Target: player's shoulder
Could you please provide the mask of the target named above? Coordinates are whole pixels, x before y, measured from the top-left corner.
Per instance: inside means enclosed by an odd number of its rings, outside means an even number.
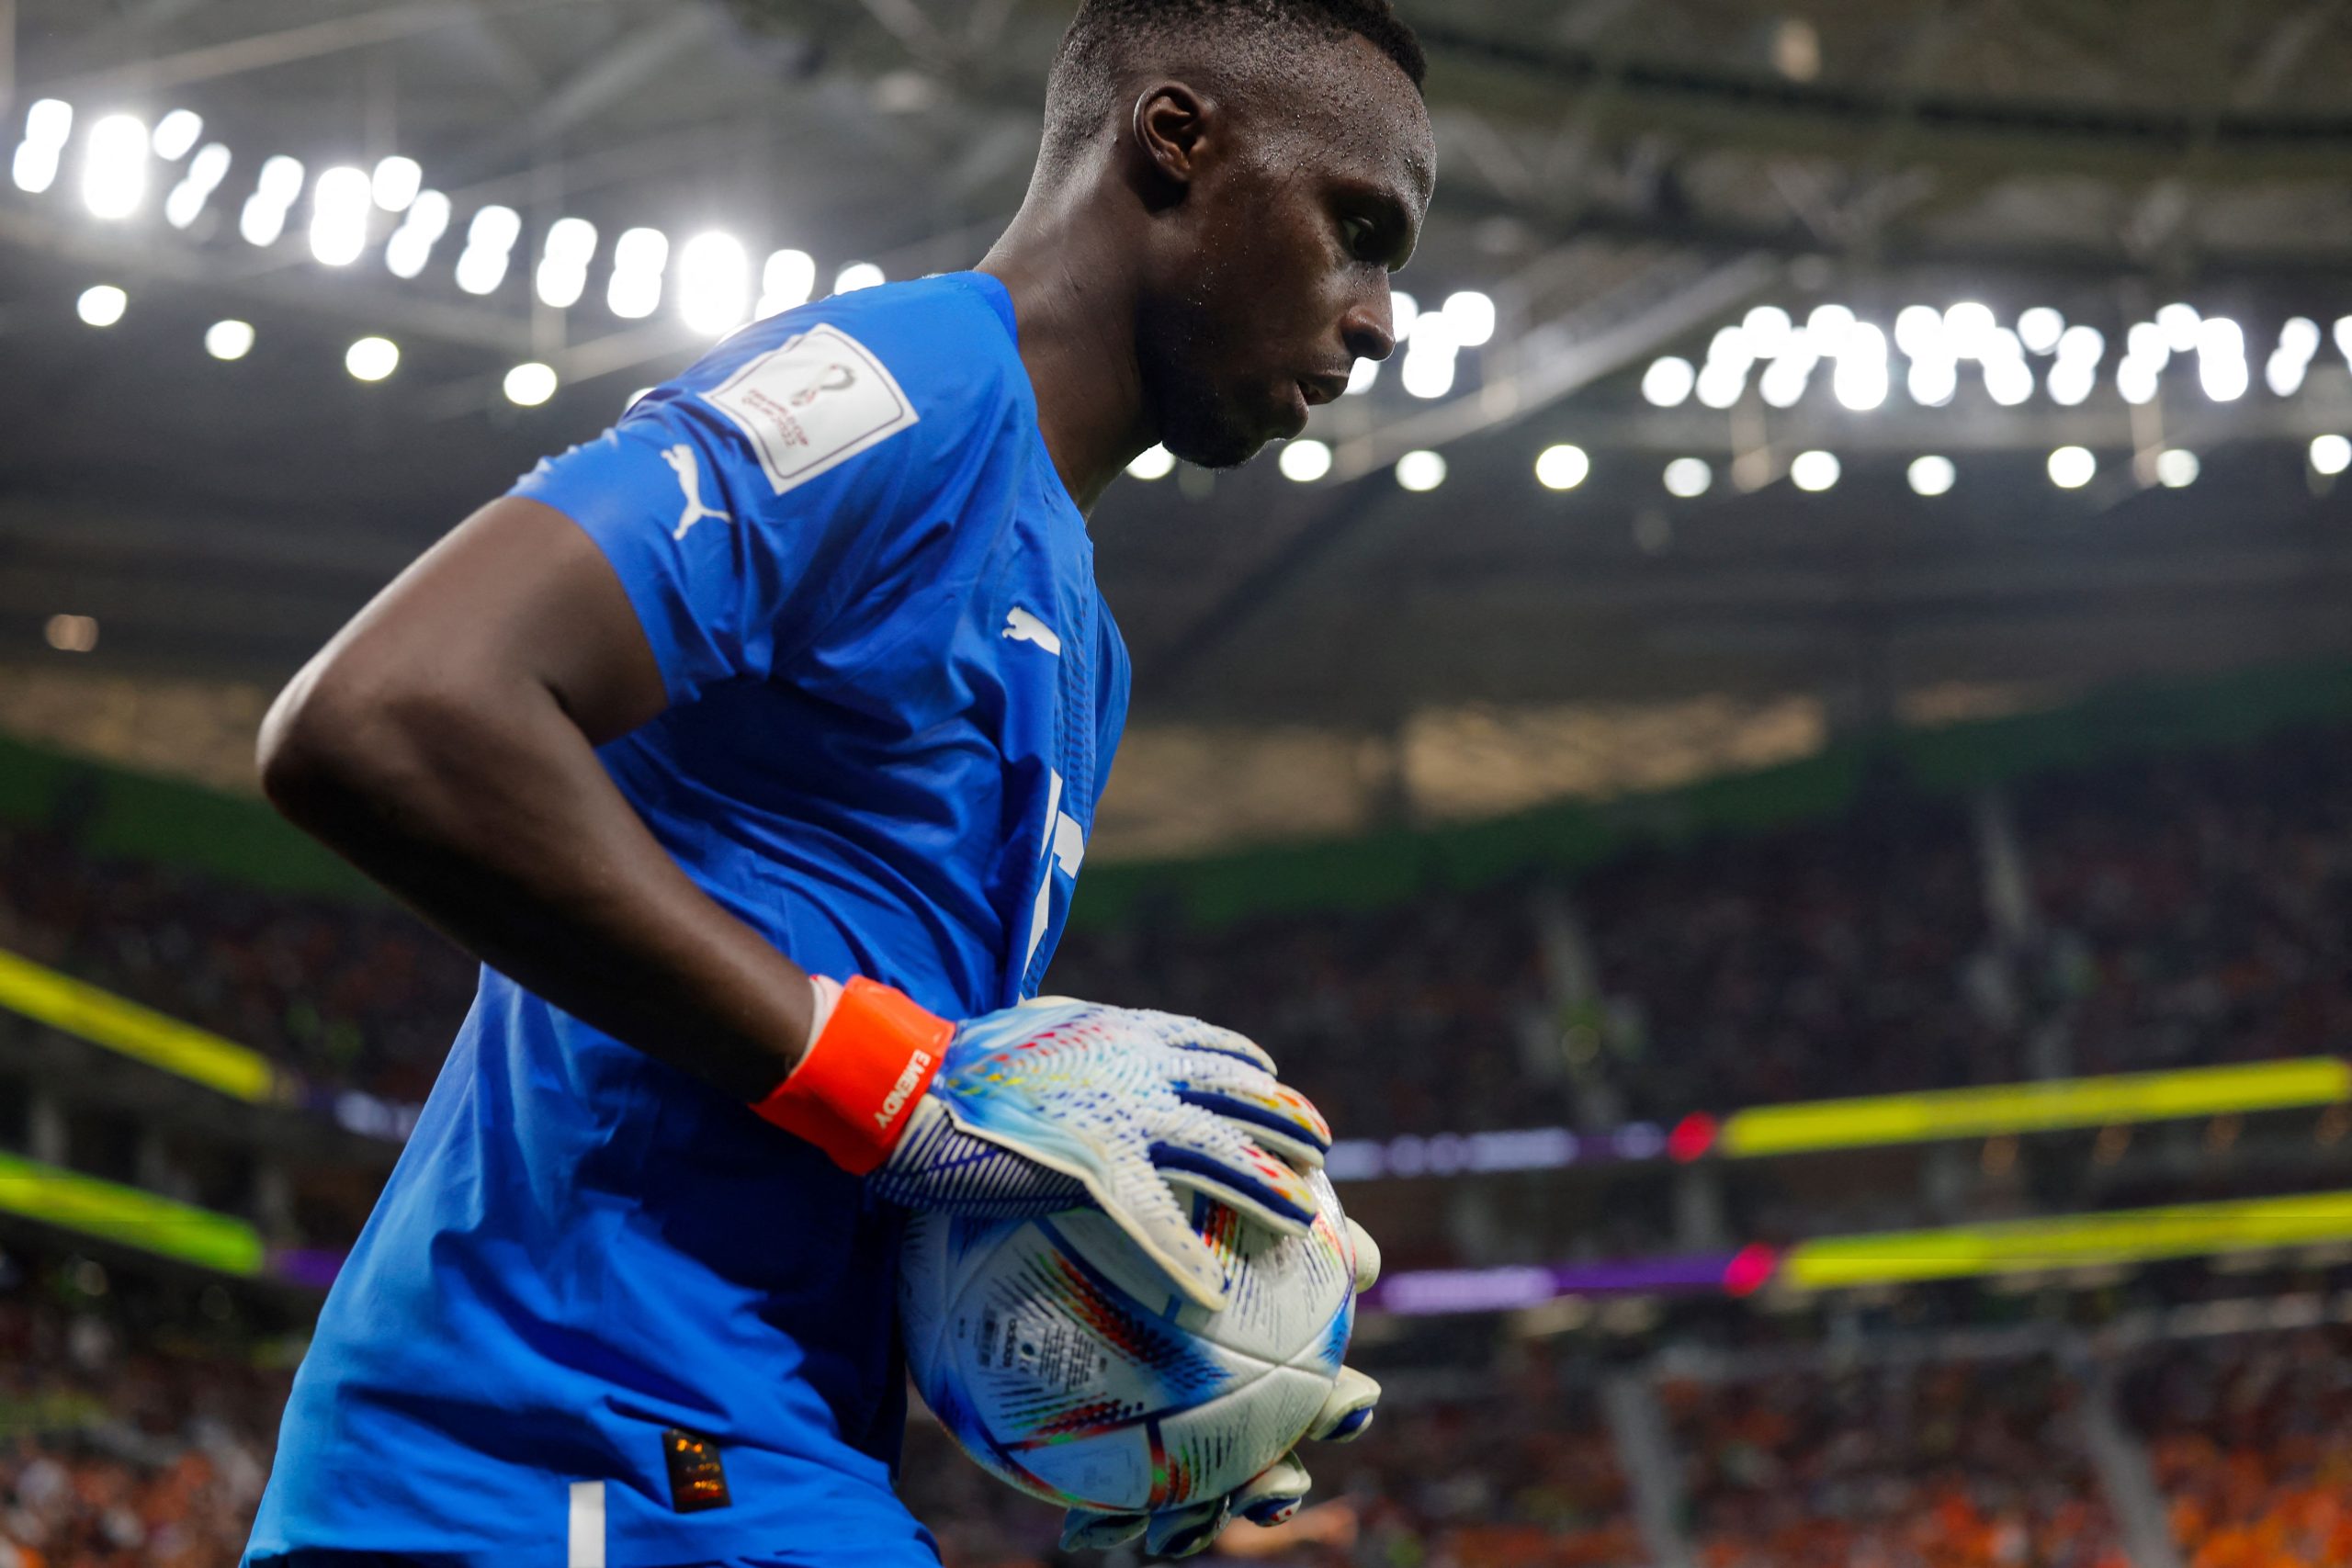
[[[998,418],[1028,400],[1027,381],[1019,359],[1010,303],[1001,285],[981,274],[963,272],[881,285],[820,299],[754,323],[731,337],[690,373],[691,389],[707,396],[718,389],[774,380],[791,398],[842,394],[881,406],[894,398],[916,420],[955,429]]]

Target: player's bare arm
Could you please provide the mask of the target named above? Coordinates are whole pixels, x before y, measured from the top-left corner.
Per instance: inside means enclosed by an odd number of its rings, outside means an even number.
[[[300,672],[275,705],[261,733],[262,779],[273,803],[481,957],[564,1010],[747,1101],[772,1091],[797,1061],[808,1036],[812,993],[804,970],[695,886],[616,786],[594,750],[653,718],[668,705],[662,676],[634,611],[607,561],[572,522],[536,501],[511,496],[488,504],[408,569]]]

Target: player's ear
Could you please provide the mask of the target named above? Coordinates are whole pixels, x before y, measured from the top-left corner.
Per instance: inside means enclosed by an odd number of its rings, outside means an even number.
[[[1217,113],[1216,104],[1184,84],[1166,80],[1146,88],[1136,100],[1132,118],[1132,145],[1147,188],[1155,203],[1178,200],[1200,171],[1203,155]]]

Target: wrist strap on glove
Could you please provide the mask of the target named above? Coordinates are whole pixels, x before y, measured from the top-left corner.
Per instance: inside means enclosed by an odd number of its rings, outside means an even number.
[[[798,1064],[779,1087],[752,1108],[763,1118],[816,1145],[843,1169],[863,1176],[880,1165],[903,1134],[913,1107],[926,1092],[956,1025],[927,1011],[899,990],[862,976],[851,977]]]

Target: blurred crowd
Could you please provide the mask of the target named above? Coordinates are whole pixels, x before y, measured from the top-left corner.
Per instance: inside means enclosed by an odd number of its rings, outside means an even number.
[[[2352,1561],[2352,1332],[2339,1325],[2294,1333],[2219,1337],[2152,1355],[2125,1381],[2122,1403],[2146,1440],[2186,1568],[2331,1568]]]
[[[1260,1038],[1344,1133],[1362,1136],[1566,1123],[1589,1129],[1771,1101],[2332,1051],[2352,1035],[2352,726],[2305,728],[2236,750],[2132,760],[2041,777],[1986,811],[1877,780],[1843,818],[1640,849],[1577,877],[1429,895],[1386,911],[1267,916],[1205,931],[1150,910],[1112,931],[1073,933],[1050,975],[1057,991],[1208,1016]],[[155,864],[87,854],[64,826],[0,829],[0,944],[268,1052],[316,1080],[410,1102],[422,1098],[472,992],[473,964],[397,908],[257,892]]]
[[[1679,1448],[1685,1454],[1693,1539],[1702,1568],[2130,1568],[2075,1420],[2075,1388],[2048,1359],[2008,1363],[1881,1367],[1834,1375],[1789,1374],[1727,1385],[1680,1384],[1666,1390]]]
[[[199,1341],[162,1315],[128,1312],[109,1299],[106,1270],[86,1259],[33,1279],[22,1277],[0,1257],[0,1568],[234,1568],[266,1474],[287,1378],[254,1365],[251,1348]],[[210,1303],[227,1311],[225,1294]]]

